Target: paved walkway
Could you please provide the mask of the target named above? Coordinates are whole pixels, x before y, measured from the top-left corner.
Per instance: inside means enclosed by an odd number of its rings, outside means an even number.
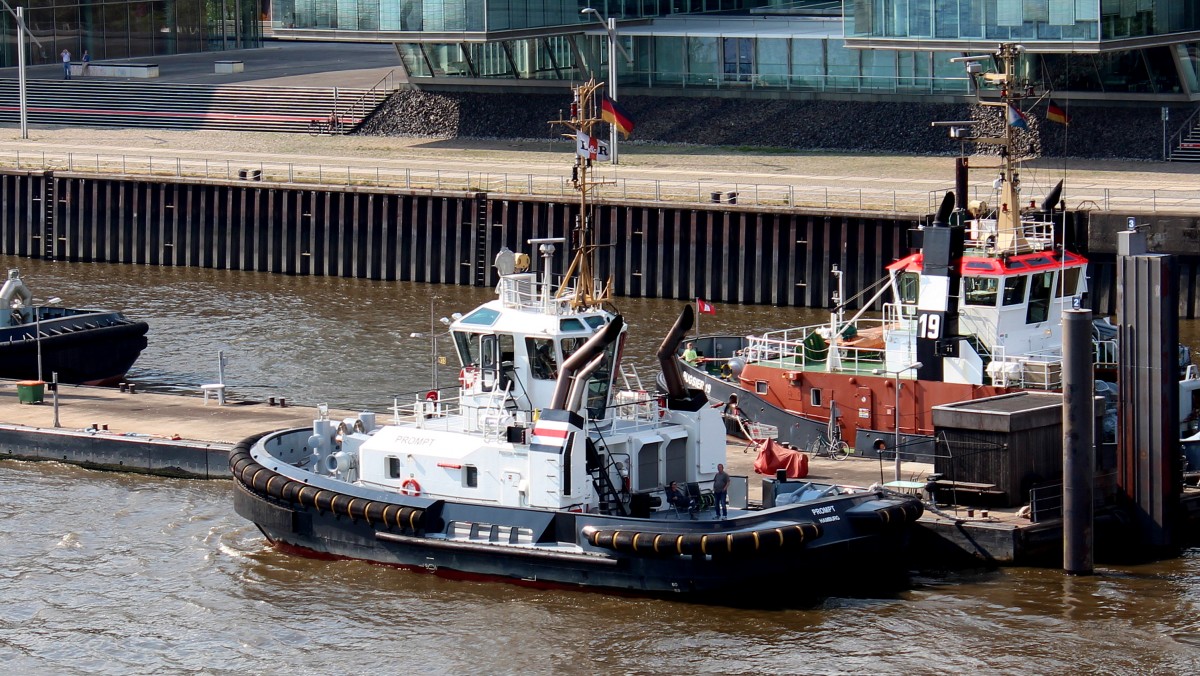
[[[21,140],[16,125],[0,126],[0,164],[12,165],[16,152],[29,159],[42,152],[53,156],[54,167],[69,164],[67,154],[116,154],[152,156],[156,159],[197,159],[253,165],[264,162],[320,166],[323,174],[345,175],[345,168],[506,175],[489,185],[518,185],[535,177],[554,177],[556,184],[570,174],[571,148],[569,142],[379,137],[312,137],[307,135],[229,132],[31,127],[29,140]],[[809,196],[803,203],[819,202],[822,193],[834,195],[826,201],[837,209],[867,208],[919,213],[940,201],[940,193],[953,185],[953,160],[949,157],[904,156],[648,145],[635,142],[620,143],[621,166],[600,170],[601,179],[659,184],[697,201],[707,200],[710,191],[737,189],[749,197],[755,185],[780,187]],[[270,42],[262,49],[155,57],[165,82],[341,87],[369,87],[400,64],[391,45]],[[1173,211],[1200,213],[1200,164],[1089,160],[1038,160],[1028,163],[1022,176],[1028,199],[1037,199],[1061,178],[1067,179],[1067,205],[1136,212]],[[979,196],[990,196],[994,172],[984,168],[995,160],[980,157],[973,160],[972,190]],[[247,69],[240,74],[218,75],[213,72],[214,60],[243,59]],[[58,63],[29,67],[28,77],[52,79],[62,76]],[[17,78],[16,68],[0,69],[0,77]]]

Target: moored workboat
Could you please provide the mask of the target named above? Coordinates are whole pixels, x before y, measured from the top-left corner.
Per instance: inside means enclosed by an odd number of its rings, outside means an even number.
[[[628,592],[701,594],[705,600],[753,602],[746,592],[765,591],[762,602],[774,602],[780,590],[824,591],[795,583],[804,569],[822,570],[822,580],[863,563],[876,573],[902,562],[909,525],[923,512],[919,499],[880,491],[795,481],[779,483],[763,508],[732,508],[720,517],[711,506],[717,466],[725,460],[726,442],[722,419],[700,392],[685,387],[674,352],[695,319],[687,307],[658,351],[668,391],[660,397],[637,389],[616,391],[628,326],[608,306],[608,291],[595,275],[587,198],[593,159],[585,152],[577,157],[574,174],[582,202],[572,241],[573,259],[561,282],[552,277],[552,259],[560,237],[529,240],[543,258],[540,273],[531,270],[530,257],[504,249],[497,258],[499,297],[448,323],[462,366],[456,398],[434,391],[408,405],[397,404],[385,425],[368,412],[341,422],[319,415],[311,428],[275,432],[244,441],[231,456],[237,512],[255,523],[276,547],[312,555],[354,558],[456,576],[493,578],[525,584]],[[579,87],[566,124],[578,137],[590,136],[597,117],[594,82]],[[670,505],[666,489],[673,481],[688,490],[690,505]]]
[[[66,384],[113,385],[123,378],[147,345],[148,323],[126,318],[121,312],[113,310],[70,308],[48,303],[38,304],[15,268],[0,288],[0,353],[0,378],[27,380],[51,379],[56,373],[58,381]]]
[[[832,269],[838,285],[829,322],[746,336],[699,336],[692,341],[704,359],[684,364],[684,379],[719,402],[737,396],[741,416],[778,428],[778,438],[798,448],[816,449],[836,435],[861,455],[935,456],[933,410],[937,406],[1026,390],[1058,391],[1063,385],[1062,312],[1084,304],[1087,259],[1071,249],[1060,204],[1062,181],[1050,190],[1040,204],[1021,197],[1021,149],[1016,132],[1027,120],[1020,107],[1037,96],[1031,83],[1017,78],[1018,45],[1004,44],[994,56],[963,57],[981,95],[980,105],[999,110],[1004,133],[997,135],[973,131],[973,121],[947,122],[954,140],[998,149],[993,169],[996,205],[967,200],[967,160],[961,157],[956,167],[956,191],[948,193],[930,223],[913,233],[914,252],[890,264],[864,309],[847,319],[840,270]],[[1099,391],[1108,391],[1117,367],[1116,328],[1100,320],[1094,333],[1093,355]],[[1182,436],[1197,432],[1191,393],[1200,389],[1200,372],[1190,366],[1180,384]],[[995,60],[1000,71],[984,74],[979,62]],[[867,311],[884,298],[881,316],[869,317]]]

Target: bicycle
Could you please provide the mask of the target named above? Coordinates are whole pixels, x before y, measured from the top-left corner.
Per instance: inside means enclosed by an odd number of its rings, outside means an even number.
[[[808,453],[816,457],[828,457],[834,460],[843,460],[848,457],[851,451],[848,443],[840,438],[840,432],[835,429],[819,435],[812,440],[808,447]]]
[[[325,135],[336,135],[342,133],[344,125],[340,117],[333,116],[333,117],[321,119],[314,119],[310,121],[308,131],[311,136]]]

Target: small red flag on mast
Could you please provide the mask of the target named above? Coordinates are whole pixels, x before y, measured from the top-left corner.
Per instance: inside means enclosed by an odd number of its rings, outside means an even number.
[[[710,314],[715,315],[716,311],[714,305],[700,298],[697,298],[697,309],[700,314]]]

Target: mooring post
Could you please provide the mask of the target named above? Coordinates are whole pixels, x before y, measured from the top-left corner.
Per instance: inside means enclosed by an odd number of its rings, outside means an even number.
[[[1146,234],[1132,217],[1126,230],[1118,233],[1117,288],[1120,411],[1117,486],[1131,510],[1141,539],[1140,550],[1152,556],[1177,554],[1180,535],[1176,522],[1182,489],[1182,464],[1180,455],[1178,281],[1173,256],[1149,253]]]
[[[1063,313],[1063,497],[1063,570],[1069,574],[1088,575],[1093,573],[1093,534],[1094,432],[1092,353],[1091,337],[1092,311],[1072,309]]]

